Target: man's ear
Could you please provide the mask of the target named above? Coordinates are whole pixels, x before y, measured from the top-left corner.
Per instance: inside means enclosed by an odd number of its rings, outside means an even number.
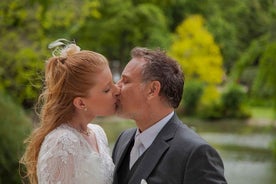
[[[79,109],[84,109],[86,105],[85,104],[82,98],[80,97],[75,97],[73,101],[74,106]]]
[[[153,97],[158,96],[161,89],[161,83],[158,81],[154,81],[150,82],[148,89],[148,95],[149,97]]]

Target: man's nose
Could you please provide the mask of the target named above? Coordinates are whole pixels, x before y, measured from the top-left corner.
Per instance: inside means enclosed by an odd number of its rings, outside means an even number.
[[[120,88],[122,87],[122,83],[120,79],[115,85]]]

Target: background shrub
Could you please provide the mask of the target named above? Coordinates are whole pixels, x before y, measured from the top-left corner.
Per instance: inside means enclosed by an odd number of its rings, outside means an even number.
[[[184,113],[184,114],[189,115],[193,115],[196,111],[198,103],[203,92],[203,89],[204,87],[202,82],[194,80],[195,81],[190,81],[186,83],[185,82],[184,88],[182,104],[183,109]]]
[[[213,85],[209,85],[205,87],[202,95],[200,99],[197,111],[198,116],[204,119],[217,119],[222,118],[222,109],[220,101],[221,95],[220,91],[218,90],[217,86]]]
[[[20,106],[16,104],[6,95],[0,92],[0,126],[1,124],[0,133],[0,166],[1,164],[0,171],[0,183],[20,183],[19,166],[19,160],[22,155],[24,147],[23,145],[23,141],[28,135],[31,128],[31,120],[27,117],[25,113]]]
[[[234,118],[247,118],[251,115],[245,109],[244,103],[246,98],[246,90],[240,85],[236,84],[232,84],[228,86],[221,90],[218,90],[218,87],[214,86],[209,86],[205,88],[200,100],[197,111],[197,115],[202,118],[205,119],[211,119]]]
[[[240,85],[234,84],[230,84],[222,94],[221,97],[221,101],[223,110],[223,114],[225,117],[244,118],[248,117],[250,115],[244,110],[243,105],[245,101],[246,96],[246,92],[244,88]]]

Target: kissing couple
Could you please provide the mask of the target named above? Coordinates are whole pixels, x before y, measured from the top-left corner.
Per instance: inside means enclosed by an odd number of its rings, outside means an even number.
[[[178,117],[175,111],[182,98],[184,83],[184,74],[178,63],[161,50],[136,47],[131,50],[131,59],[125,67],[118,82],[114,84],[107,59],[102,55],[96,52],[81,49],[75,44],[63,39],[59,39],[48,46],[53,49],[53,56],[46,61],[44,87],[38,102],[41,106],[40,113],[40,123],[26,140],[27,146],[21,161],[26,167],[26,176],[31,184],[164,184],[226,184],[223,162],[217,151],[195,132],[185,125]],[[96,116],[108,116],[116,114],[121,117],[134,120],[137,127],[122,132],[117,140],[110,157],[107,137],[103,129],[98,125],[90,123]]]

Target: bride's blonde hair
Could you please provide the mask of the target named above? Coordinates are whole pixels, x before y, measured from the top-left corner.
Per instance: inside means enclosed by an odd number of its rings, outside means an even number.
[[[26,174],[31,184],[38,184],[37,173],[37,162],[40,148],[45,137],[48,133],[63,123],[70,120],[72,118],[75,109],[72,102],[75,97],[84,97],[88,95],[88,91],[97,82],[93,80],[97,74],[99,72],[108,66],[108,61],[104,56],[98,53],[90,51],[81,51],[77,45],[73,44],[68,44],[66,48],[61,50],[60,56],[55,56],[51,58],[46,62],[45,75],[45,82],[43,91],[39,97],[38,103],[40,106],[40,122],[38,127],[34,129],[31,134],[25,142],[27,145],[26,150],[20,162],[26,166]]]

